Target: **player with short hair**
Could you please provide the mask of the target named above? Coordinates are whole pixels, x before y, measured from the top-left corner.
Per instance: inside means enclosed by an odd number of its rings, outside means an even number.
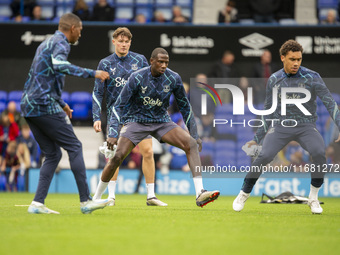
[[[108,121],[112,113],[112,108],[125,84],[132,73],[140,69],[148,66],[148,62],[144,56],[135,52],[129,51],[131,44],[132,35],[129,29],[125,27],[119,27],[114,32],[112,42],[115,47],[115,52],[107,57],[101,60],[97,69],[107,71],[110,75],[110,79],[103,81],[96,79],[93,94],[93,118],[94,124],[93,126],[96,132],[101,132],[101,106],[105,95],[107,112],[106,113]],[[143,157],[142,168],[145,178],[147,190],[147,205],[158,206],[167,206],[167,204],[161,201],[156,197],[154,189],[155,165],[153,153],[151,136],[148,136],[138,144],[140,150]],[[115,194],[116,184],[119,170],[118,168],[108,185],[109,197],[112,201],[111,205],[115,205]],[[94,199],[100,199],[100,197],[94,196]]]
[[[167,51],[162,48],[156,48],[152,53],[150,61],[152,66],[143,68],[131,74],[131,75],[118,98],[113,108],[113,113],[111,117],[109,134],[107,141],[109,149],[113,149],[113,146],[118,143],[115,155],[104,168],[95,196],[100,196],[105,190],[110,180],[124,159],[137,144],[150,134],[161,142],[168,143],[184,150],[188,160],[193,177],[196,194],[196,205],[202,207],[208,203],[217,199],[220,193],[219,191],[204,191],[201,172],[196,170],[201,167],[199,152],[202,148],[202,140],[198,137],[196,124],[190,104],[185,92],[180,76],[176,73],[168,68],[169,58]],[[169,103],[171,94],[174,94],[179,109],[182,114],[189,132],[185,131],[171,120],[167,110]],[[125,123],[120,132],[120,136],[118,141],[118,129],[119,123]]]
[[[317,129],[315,123],[317,119],[316,108],[316,96],[320,98],[338,127],[340,129],[340,114],[337,105],[328,89],[319,74],[316,72],[301,66],[303,48],[299,43],[293,40],[288,40],[281,46],[280,51],[281,60],[283,63],[283,68],[270,76],[267,84],[266,91],[265,110],[270,109],[273,101],[272,94],[273,89],[278,89],[278,99],[277,109],[266,119],[278,119],[277,123],[281,123],[284,119],[287,126],[291,120],[291,127],[287,127],[277,124],[272,127],[268,129],[268,123],[258,129],[253,140],[248,142],[248,147],[259,144],[263,138],[262,150],[252,165],[253,169],[258,167],[261,171],[249,172],[246,176],[241,190],[239,194],[233,202],[233,209],[236,211],[241,211],[253,188],[262,171],[262,166],[269,164],[280,150],[291,141],[297,141],[311,156],[316,169],[320,169],[319,167],[326,164],[324,141]],[[303,88],[309,91],[311,95],[311,99],[303,105],[311,115],[304,114],[299,108],[292,104],[287,105],[286,115],[281,115],[281,88]],[[318,200],[318,192],[324,181],[324,173],[319,171],[311,172],[311,184],[308,204],[313,214],[321,214],[323,210]],[[289,98],[299,98],[304,93],[286,93]],[[336,141],[340,142],[340,134]]]
[[[62,155],[60,147],[64,148],[68,152],[71,168],[77,183],[80,199],[80,204],[82,213],[90,213],[95,210],[103,208],[111,201],[107,200],[91,201],[87,182],[82,150],[82,145],[74,133],[70,119],[73,111],[63,100],[61,96],[64,86],[65,74],[86,78],[95,77],[104,80],[109,78],[109,74],[105,71],[82,68],[74,65],[67,61],[68,55],[70,51],[70,44],[76,43],[81,35],[82,23],[78,16],[71,13],[66,13],[60,18],[58,30],[52,36],[41,43],[37,49],[30,71],[23,90],[23,94],[21,100],[21,111],[32,131],[36,140],[45,156],[45,159],[40,169],[40,174],[38,186],[34,199],[28,209],[28,213],[39,214],[59,214],[59,212],[47,208],[44,204],[52,178],[60,160]]]

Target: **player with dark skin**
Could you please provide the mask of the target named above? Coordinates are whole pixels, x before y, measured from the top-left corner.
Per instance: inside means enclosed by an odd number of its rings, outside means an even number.
[[[177,147],[185,151],[187,157],[192,165],[199,160],[199,156],[198,151],[202,151],[202,142],[200,138],[195,141],[193,137],[191,137],[189,133],[182,129],[183,128],[178,127],[170,131],[162,137],[162,141]],[[104,169],[102,176],[103,181],[107,182],[111,179],[114,174],[115,170],[120,166],[124,159],[131,151],[135,146],[128,138],[124,137],[120,137],[117,145],[117,138],[110,138],[110,136],[107,140],[108,148],[112,150],[115,144],[117,147],[116,152],[114,157]],[[169,56],[164,54],[158,54],[158,57],[156,59],[150,58],[151,66],[151,70],[152,76],[157,77],[163,74],[168,66],[169,62]],[[194,177],[200,173],[193,171]],[[197,154],[192,152],[197,150]]]
[[[220,193],[219,191],[208,191],[203,188],[202,176],[200,171],[196,170],[201,168],[201,164],[199,153],[202,149],[202,142],[198,135],[195,120],[193,116],[190,104],[186,97],[183,85],[180,76],[168,68],[169,62],[169,54],[162,48],[156,48],[152,53],[150,61],[151,65],[142,69],[131,76],[120,94],[114,107],[114,112],[117,110],[110,122],[110,127],[117,130],[117,122],[119,115],[119,110],[129,106],[129,110],[123,120],[124,126],[120,133],[120,137],[111,137],[107,138],[108,149],[112,149],[117,145],[116,151],[114,156],[104,168],[95,196],[102,194],[105,190],[109,182],[116,170],[138,142],[148,135],[151,135],[160,141],[182,149],[186,154],[193,178],[196,194],[196,205],[201,207],[217,199]],[[169,121],[169,117],[165,109],[169,106],[169,100],[172,93],[174,94],[179,107],[190,133],[183,129],[173,122]],[[143,92],[138,92],[140,88]]]

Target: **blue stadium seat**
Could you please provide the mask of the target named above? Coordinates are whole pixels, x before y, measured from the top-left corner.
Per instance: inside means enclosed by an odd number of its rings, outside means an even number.
[[[239,22],[240,24],[245,25],[251,25],[255,24],[255,21],[252,19],[240,19]]]
[[[22,95],[22,91],[16,90],[18,91],[13,91],[9,92],[8,97],[8,102],[13,101],[18,102],[20,103]]]
[[[7,182],[6,177],[4,174],[0,176],[0,191],[6,191],[6,186]]]
[[[72,108],[73,110],[72,114],[72,118],[76,120],[86,120],[90,118],[91,118],[91,109],[85,104],[81,104],[75,103],[77,104],[73,104]]]
[[[291,19],[287,18],[288,19],[280,19],[279,22],[280,25],[296,25],[297,23],[295,19]]]
[[[117,5],[120,4],[124,4],[125,6],[125,4],[129,5],[133,5],[134,1],[135,0],[117,0],[115,1]]]
[[[337,9],[339,5],[339,0],[318,0],[318,8],[333,8]]]
[[[176,0],[176,3],[175,4],[180,6],[183,7],[183,6],[190,7],[192,6],[192,0]]]
[[[73,106],[75,104],[84,104],[90,107],[92,107],[92,97],[91,93],[83,91],[79,91],[71,93],[70,100],[71,105]]]
[[[72,12],[73,8],[73,4],[65,4],[60,5],[57,5],[56,10],[56,17],[60,17],[64,14],[67,13]]]
[[[1,3],[0,6],[0,16],[4,18],[5,20],[5,17],[9,18],[12,14],[12,12],[10,8],[9,3]]]
[[[151,4],[152,5],[154,1],[152,0],[136,0],[136,4],[139,5],[147,5]]]
[[[173,4],[173,0],[155,0],[155,3],[158,5],[163,5],[172,6]]]
[[[145,16],[146,20],[150,21],[152,19],[153,15],[152,8],[146,7],[137,7],[136,11],[136,15],[141,14],[143,14]]]
[[[85,120],[90,118],[91,116],[92,102],[92,97],[90,93],[88,92],[84,92],[78,91],[80,92],[73,92],[70,97],[70,106],[73,110],[73,114],[72,112],[73,119],[80,120]]]
[[[214,163],[215,165],[224,166],[228,166],[229,164],[233,166],[236,165],[236,152],[235,147],[236,149],[236,144],[234,141],[228,140],[220,140],[215,142],[215,146]]]
[[[119,22],[117,21],[118,19],[121,20],[130,20],[134,17],[133,12],[133,8],[131,7],[116,7],[116,18],[117,20],[114,21]]]
[[[155,10],[161,12],[166,20],[171,20],[172,18],[172,9],[170,8],[158,8]]]
[[[200,156],[211,156],[211,158],[214,154],[214,142],[208,141],[203,141],[202,144],[202,151],[200,152]]]
[[[233,111],[233,105],[231,104],[224,104],[222,105],[218,105],[215,110],[215,114],[225,114],[229,116],[230,115],[232,115]]]
[[[8,95],[6,91],[0,91],[0,102],[2,102],[6,103],[7,101],[7,99]]]
[[[64,91],[62,92],[62,96],[61,96],[64,101],[68,104],[70,104],[70,94],[68,92]]]
[[[7,106],[6,103],[0,101],[0,113],[4,111],[5,110]]]
[[[52,19],[55,15],[54,10],[55,12],[55,8],[54,3],[50,4],[45,4],[41,5],[42,17],[49,20],[50,19]]]

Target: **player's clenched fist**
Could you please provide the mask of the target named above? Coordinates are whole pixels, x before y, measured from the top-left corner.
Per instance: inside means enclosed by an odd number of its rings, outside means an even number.
[[[100,70],[96,70],[95,78],[98,78],[102,80],[100,81],[103,81],[109,78],[110,77],[108,72]]]

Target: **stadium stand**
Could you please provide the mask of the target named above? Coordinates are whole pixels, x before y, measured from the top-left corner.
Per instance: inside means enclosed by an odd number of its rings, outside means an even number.
[[[7,101],[7,96],[8,96],[6,91],[0,91],[0,102],[6,103]]]
[[[82,92],[78,91],[80,92],[73,92],[70,97],[70,106],[73,111],[72,115],[73,119],[78,120],[85,120],[91,118],[92,102],[92,95],[88,92]]]
[[[191,20],[193,11],[193,0],[107,0],[108,4],[115,9],[116,15],[115,22],[130,22],[137,14],[144,14],[148,21],[152,20],[154,12],[157,10],[162,12],[168,21],[172,18],[172,7],[176,5],[181,6],[183,14]],[[47,20],[51,20],[58,23],[59,18],[65,13],[72,11],[76,1],[74,0],[37,0],[37,4],[41,6],[42,10],[42,17]],[[10,7],[11,0],[0,0],[0,21],[10,20],[12,13]],[[97,2],[97,0],[84,0],[89,8],[90,12],[92,12],[94,6]],[[23,22],[29,21],[31,19],[24,17]]]

